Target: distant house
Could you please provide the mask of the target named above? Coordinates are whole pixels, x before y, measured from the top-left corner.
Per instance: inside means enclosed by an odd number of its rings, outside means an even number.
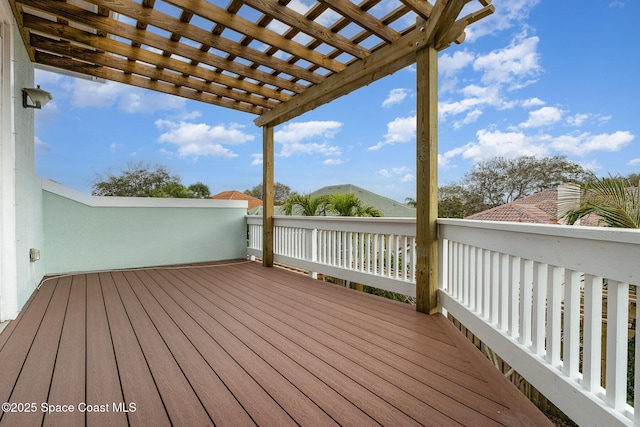
[[[312,195],[317,196],[348,193],[353,193],[362,201],[364,205],[370,205],[381,211],[384,217],[416,217],[416,209],[407,205],[351,184],[343,184],[323,187],[313,192]]]
[[[380,211],[384,217],[391,217],[412,218],[416,218],[416,209],[389,198],[377,194],[357,186],[350,184],[336,185],[323,187],[311,193],[315,197],[326,195],[349,193],[353,193],[361,200],[363,204],[372,206]],[[262,206],[249,210],[249,215],[262,215]],[[284,215],[279,206],[274,206],[274,215]]]
[[[572,184],[566,184],[561,186],[556,190],[551,190],[543,191],[521,199],[505,204],[469,216],[464,219],[492,221],[533,223],[544,224],[557,224],[562,223],[562,217],[566,212],[559,211],[558,206],[558,197],[571,188]],[[594,215],[590,215],[580,220],[580,225],[587,226],[598,226],[598,217]],[[576,206],[579,201],[579,193],[573,192],[577,195]]]
[[[243,193],[235,190],[225,191],[210,197],[213,199],[224,200],[248,200],[248,211],[262,206],[263,204],[262,200]]]
[[[547,190],[533,195],[474,214],[467,217],[465,219],[483,220],[490,221],[500,221],[534,223],[549,224],[558,223],[558,190]]]

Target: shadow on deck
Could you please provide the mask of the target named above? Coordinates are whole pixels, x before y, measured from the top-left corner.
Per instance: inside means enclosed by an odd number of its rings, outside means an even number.
[[[254,262],[236,261],[212,265],[82,274],[46,280],[18,316],[0,335],[0,401],[13,403],[1,414],[0,425],[111,425],[196,426],[213,425],[336,425],[474,425],[549,425],[547,419],[498,372],[470,342],[441,315],[428,316],[415,312],[413,307],[332,285],[276,268],[268,269]]]

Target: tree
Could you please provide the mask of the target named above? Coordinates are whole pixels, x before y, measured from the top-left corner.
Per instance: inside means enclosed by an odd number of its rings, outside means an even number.
[[[628,179],[612,176],[605,178],[597,179],[583,186],[579,206],[568,211],[565,216],[568,225],[572,225],[585,216],[592,214],[598,215],[603,223],[609,227],[630,228],[640,228],[640,193],[637,187],[632,187]],[[565,203],[562,199],[559,203]]]
[[[462,184],[466,190],[479,195],[483,195],[485,204],[489,208],[505,204],[541,191],[554,189],[561,184],[567,182],[586,183],[593,179],[593,174],[585,169],[579,164],[572,162],[561,156],[545,157],[540,158],[535,156],[522,156],[512,159],[508,159],[501,157],[496,157],[477,164],[472,171],[466,174]]]
[[[414,198],[410,197],[406,197],[405,200],[405,204],[411,207],[417,207],[417,202]]]
[[[377,217],[383,217],[382,213],[374,207],[369,205],[364,205],[360,199],[353,193],[337,193],[330,196],[329,207],[331,210],[339,216]]]
[[[210,191],[209,187],[201,182],[195,182],[197,183],[193,184],[188,187],[188,191],[191,192],[193,198],[199,198],[201,199],[210,197]]]
[[[325,216],[330,202],[330,196],[319,196],[315,197],[309,193],[304,195],[297,194],[293,194],[286,199],[282,205],[283,211],[286,215],[293,215],[294,213],[305,216]]]
[[[101,196],[146,197],[162,197],[189,198],[202,197],[206,193],[205,197],[209,195],[209,190],[207,186],[201,183],[194,184],[191,188],[187,188],[182,184],[179,176],[170,173],[166,166],[160,165],[152,165],[141,162],[136,163],[128,163],[127,168],[116,174],[109,170],[103,175],[97,173],[92,182],[92,195]]]
[[[292,195],[297,193],[291,191],[290,187],[281,183],[277,182],[274,185],[274,204],[279,205],[283,204],[288,197]],[[251,196],[262,200],[264,199],[263,184],[261,183],[249,190],[245,190],[244,193]]]
[[[463,184],[452,184],[439,188],[438,197],[438,216],[442,218],[464,218],[475,213],[480,212],[488,208],[481,194],[467,190]]]
[[[305,194],[301,195],[297,194],[291,195],[282,205],[283,211],[286,215],[319,216],[324,216],[330,213],[341,216],[379,217],[383,216],[381,212],[373,206],[365,205],[362,202],[354,193],[337,193],[332,195],[314,196],[311,194]]]
[[[630,185],[634,187],[638,187],[639,186],[640,178],[640,174],[633,173],[629,175],[628,174],[627,180],[629,181]]]

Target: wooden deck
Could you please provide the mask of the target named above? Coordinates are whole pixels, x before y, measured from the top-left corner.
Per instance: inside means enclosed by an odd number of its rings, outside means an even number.
[[[507,426],[548,425],[547,419],[523,397],[444,317],[419,314],[412,307],[318,281],[290,272],[242,260],[211,266],[83,274],[47,280],[31,298],[17,320],[10,323],[0,336],[0,402],[10,402],[10,411],[0,413],[0,426],[79,425],[110,426],[128,425],[175,426],[385,425],[390,426],[421,425],[503,425]]]

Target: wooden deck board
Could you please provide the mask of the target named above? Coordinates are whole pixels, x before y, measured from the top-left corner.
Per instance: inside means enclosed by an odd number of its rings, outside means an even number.
[[[277,425],[482,425],[549,425],[545,417],[523,397],[443,316],[424,316],[406,305],[385,300],[278,269],[266,269],[254,263],[236,261],[210,266],[196,266],[78,275],[48,280],[0,337],[0,399],[7,402],[37,403],[37,411],[29,413],[0,413],[0,425],[214,425],[218,426]],[[74,405],[75,412],[43,414],[41,403]],[[110,412],[79,412],[78,404],[107,405]],[[136,411],[116,411],[114,406],[134,403]]]
[[[344,374],[348,376],[353,375],[365,384],[378,382],[382,379],[412,396],[418,396],[422,403],[418,414],[414,414],[414,418],[418,419],[425,416],[424,404],[428,404],[436,410],[454,419],[462,421],[465,414],[474,415],[479,412],[490,418],[495,414],[505,410],[504,406],[467,388],[472,385],[485,390],[486,394],[490,397],[485,383],[466,375],[466,380],[458,384],[446,378],[458,372],[450,368],[439,373],[423,370],[395,354],[388,354],[382,349],[357,336],[357,325],[345,325],[353,329],[353,333],[348,333],[341,329],[328,325],[319,325],[316,318],[309,316],[302,310],[297,311],[277,300],[271,299],[270,304],[268,295],[260,299],[251,296],[254,292],[246,292],[239,287],[232,290],[236,298],[246,301],[254,313],[263,312],[264,316],[256,315],[257,319],[263,322],[274,330],[283,330],[277,322],[287,325],[288,329],[286,333],[295,342],[306,342],[308,350],[314,354],[328,354],[327,362],[336,367],[341,361],[342,356],[346,359],[342,364]],[[439,391],[441,389],[455,390],[460,401],[453,400]],[[412,400],[406,397],[394,405],[399,407]],[[227,276],[225,283],[231,282],[232,278]],[[370,373],[374,373],[378,378],[371,378]],[[466,405],[473,406],[474,410]]]

